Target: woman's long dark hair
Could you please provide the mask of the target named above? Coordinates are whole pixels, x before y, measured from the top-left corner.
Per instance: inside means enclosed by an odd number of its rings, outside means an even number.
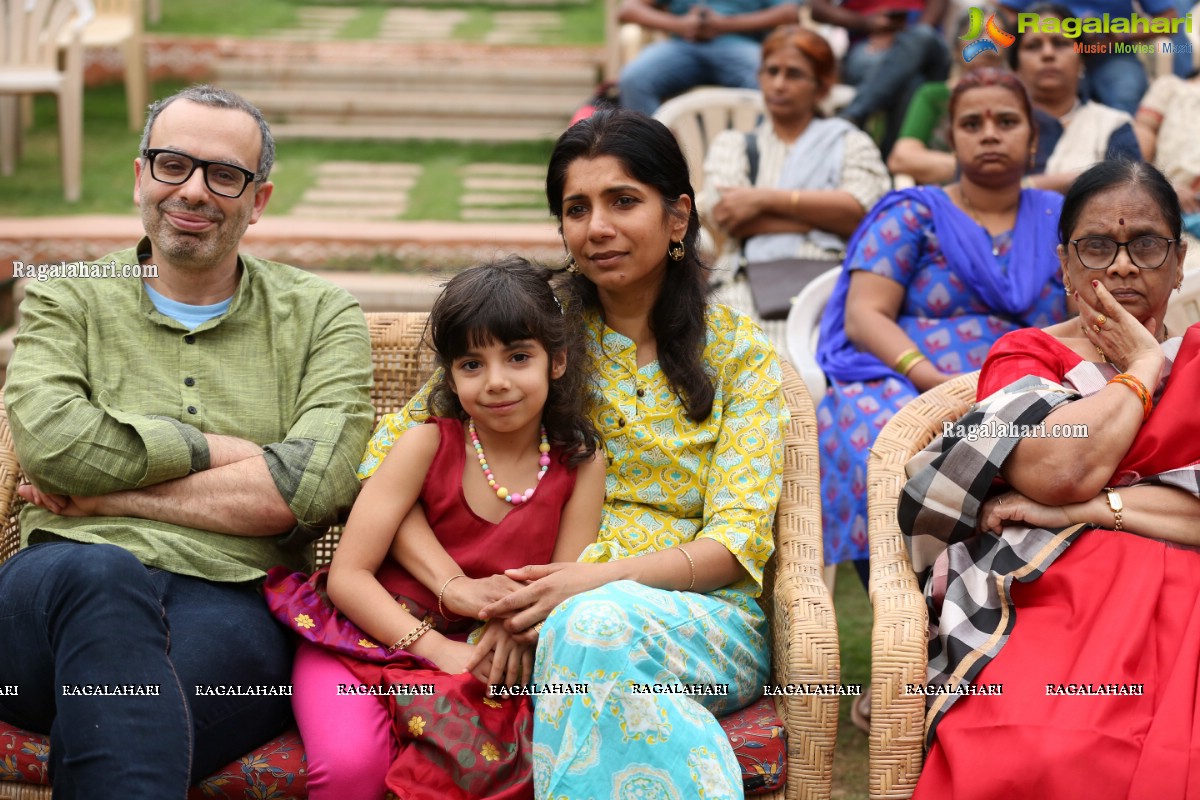
[[[578,160],[610,156],[617,160],[632,179],[655,188],[661,195],[666,213],[679,219],[681,213],[671,204],[685,194],[692,202],[684,239],[685,255],[681,261],[668,260],[662,289],[651,311],[649,325],[656,338],[659,362],[672,390],[681,398],[692,421],[700,422],[710,417],[715,390],[702,360],[706,334],[705,321],[706,296],[708,289],[707,268],[699,258],[700,224],[686,160],[673,134],[660,122],[640,113],[624,109],[603,109],[570,127],[559,139],[550,158],[546,182],[547,199],[551,211],[562,226],[564,188],[569,167]],[[585,308],[602,310],[595,284],[578,273],[569,279]]]
[[[465,270],[447,282],[430,313],[425,334],[443,371],[431,392],[431,407],[436,415],[466,419],[467,415],[451,385],[451,366],[456,359],[473,349],[495,341],[505,344],[530,339],[538,341],[552,359],[561,352],[566,356],[566,369],[558,379],[551,379],[542,418],[550,443],[563,448],[565,464],[576,465],[593,456],[598,436],[583,408],[589,396],[588,386],[589,374],[578,315],[579,303],[568,297],[557,297],[549,282],[555,273],[514,255]]]

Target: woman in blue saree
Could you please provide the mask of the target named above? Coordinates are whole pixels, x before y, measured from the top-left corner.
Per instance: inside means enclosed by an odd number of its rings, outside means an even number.
[[[951,142],[961,169],[961,182],[944,187],[927,186],[889,193],[870,212],[849,243],[845,267],[822,321],[817,357],[831,384],[818,409],[825,558],[827,565],[853,560],[865,586],[867,579],[867,452],[881,429],[899,409],[917,395],[959,374],[980,368],[993,342],[1009,331],[1024,327],[1041,327],[1065,319],[1067,308],[1055,250],[1061,195],[1022,187],[1022,180],[1036,144],[1029,96],[1012,74],[986,68],[961,79],[950,98]]]

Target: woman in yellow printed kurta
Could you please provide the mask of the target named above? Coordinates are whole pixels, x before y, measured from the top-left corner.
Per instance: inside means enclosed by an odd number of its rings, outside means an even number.
[[[668,129],[638,113],[605,111],[567,130],[552,155],[547,190],[578,273],[572,279],[586,303],[587,346],[595,380],[592,413],[608,458],[605,514],[598,539],[575,564],[536,565],[508,572],[508,578],[529,584],[484,605],[466,598],[478,588],[458,579],[447,587],[445,602],[455,612],[505,619],[514,631],[544,619],[534,671],[536,683],[586,683],[588,694],[535,697],[534,759],[535,791],[538,798],[741,798],[742,786],[732,749],[715,718],[755,700],[770,670],[766,626],[758,602],[765,563],[773,551],[772,528],[782,475],[782,431],[785,419],[777,357],[754,322],[725,307],[704,304],[705,274],[695,254],[699,227],[685,161]],[[360,474],[367,478],[400,431],[426,415],[421,394],[400,415],[385,420],[373,439]]]

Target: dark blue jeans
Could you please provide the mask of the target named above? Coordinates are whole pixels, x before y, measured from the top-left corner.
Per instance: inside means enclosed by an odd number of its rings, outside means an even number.
[[[887,124],[881,149],[885,158],[896,138],[909,102],[916,90],[923,82],[945,80],[949,73],[950,56],[941,33],[930,26],[917,24],[896,33],[892,46],[887,51],[871,51],[864,40],[852,46],[843,62],[842,79],[857,87],[853,101],[839,114],[860,125],[877,111],[887,111]]]
[[[185,798],[188,786],[267,741],[290,721],[289,696],[197,695],[197,686],[290,685],[292,648],[285,630],[274,622],[254,585],[221,584],[145,567],[125,549],[110,545],[55,542],[29,546],[0,567],[0,685],[17,685],[18,695],[0,695],[0,719],[51,738],[50,772],[55,798]],[[96,696],[94,687],[150,686],[158,695]]]

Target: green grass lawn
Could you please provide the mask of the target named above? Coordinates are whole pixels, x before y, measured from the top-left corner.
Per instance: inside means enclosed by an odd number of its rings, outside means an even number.
[[[37,216],[98,213],[109,214],[132,213],[133,163],[140,137],[126,128],[124,91],[121,85],[87,88],[85,95],[83,190],[81,202],[69,204],[63,200],[58,155],[56,112],[52,96],[39,96],[35,102],[35,126],[24,134],[25,149],[13,176],[0,178],[0,216]],[[459,220],[459,198],[463,190],[458,170],[468,164],[486,162],[545,165],[553,143],[549,142],[490,144],[437,141],[387,142],[365,141],[286,141],[277,144],[277,165],[272,177],[276,185],[269,214],[286,213],[315,178],[314,167],[323,160],[416,163],[424,167],[422,176],[414,188],[405,220]],[[183,84],[158,82],[152,95],[159,98],[181,88]]]
[[[852,565],[845,562],[839,567],[834,592],[835,611],[837,619],[843,684],[862,684],[864,692],[869,691],[870,677],[870,648],[872,616],[869,600]],[[838,735],[835,751],[832,796],[833,800],[868,800],[868,739],[866,734],[852,724],[849,715],[850,703],[857,698],[843,697],[840,705]]]

